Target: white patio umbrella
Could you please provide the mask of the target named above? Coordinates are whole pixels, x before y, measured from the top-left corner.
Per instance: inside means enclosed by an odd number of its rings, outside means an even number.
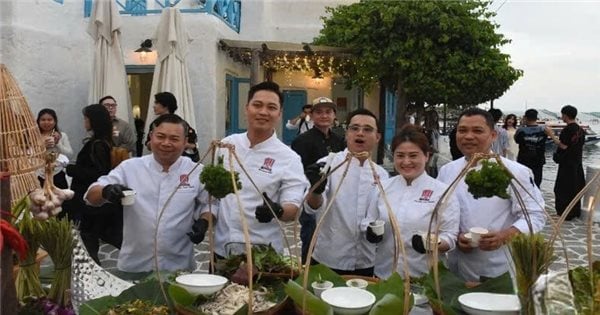
[[[95,41],[94,63],[88,101],[90,103],[97,103],[100,98],[107,95],[113,96],[119,105],[117,108],[117,116],[125,121],[130,122],[131,114],[131,103],[120,39],[121,20],[115,0],[95,0],[93,9],[87,31]]]
[[[170,7],[163,10],[158,27],[153,37],[153,46],[157,52],[157,61],[154,72],[152,84],[149,108],[147,117],[146,132],[149,125],[156,117],[151,109],[154,102],[154,94],[161,92],[170,92],[177,98],[178,109],[176,113],[184,119],[194,128],[196,127],[193,99],[188,70],[186,64],[185,56],[188,52],[188,45],[191,40],[184,28],[181,14],[177,8]]]

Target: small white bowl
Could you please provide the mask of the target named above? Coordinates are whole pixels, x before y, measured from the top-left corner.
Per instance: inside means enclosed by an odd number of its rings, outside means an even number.
[[[321,299],[332,307],[335,314],[346,315],[355,315],[364,314],[368,312],[376,301],[376,297],[371,293],[365,290],[352,287],[335,287],[324,291],[321,295]]]
[[[351,287],[362,289],[364,289],[368,286],[368,282],[366,280],[358,278],[354,278],[346,281],[346,286]]]
[[[192,273],[179,276],[175,279],[176,283],[186,289],[190,293],[194,295],[210,295],[222,289],[228,281],[228,279],[224,277],[218,275],[206,274]]]
[[[518,315],[520,312],[521,306],[517,295],[477,292],[473,293],[468,293],[459,296],[458,300],[465,312],[471,315]]]

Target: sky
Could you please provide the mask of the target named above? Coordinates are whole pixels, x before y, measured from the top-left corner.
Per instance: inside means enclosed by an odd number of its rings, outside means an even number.
[[[541,108],[557,111],[565,104],[572,104],[582,112],[600,112],[600,0],[581,1],[575,0],[551,1],[495,0],[491,6],[492,11],[498,11],[494,19],[500,26],[498,31],[513,41],[502,47],[503,52],[510,54],[513,67],[523,70],[524,74],[503,96],[494,101],[494,107],[507,111],[512,110],[524,110],[528,108]]]

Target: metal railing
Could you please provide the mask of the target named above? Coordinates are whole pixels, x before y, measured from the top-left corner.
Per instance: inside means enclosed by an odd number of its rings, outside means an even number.
[[[240,30],[241,0],[196,0],[191,4],[188,3],[187,7],[183,7],[184,5],[181,0],[116,0],[117,5],[121,8],[120,14],[124,15],[141,16],[156,14],[160,14],[164,8],[179,6],[182,13],[206,13],[211,14],[221,19],[224,23],[237,32],[241,31]],[[94,0],[84,0],[84,17],[90,17]]]

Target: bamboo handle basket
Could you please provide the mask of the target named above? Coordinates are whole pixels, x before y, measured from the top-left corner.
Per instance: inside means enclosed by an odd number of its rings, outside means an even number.
[[[44,166],[44,155],[46,148],[42,141],[38,126],[25,98],[11,74],[4,64],[0,64],[0,170],[11,172],[11,208],[15,204],[32,190],[40,187],[35,171]]]

